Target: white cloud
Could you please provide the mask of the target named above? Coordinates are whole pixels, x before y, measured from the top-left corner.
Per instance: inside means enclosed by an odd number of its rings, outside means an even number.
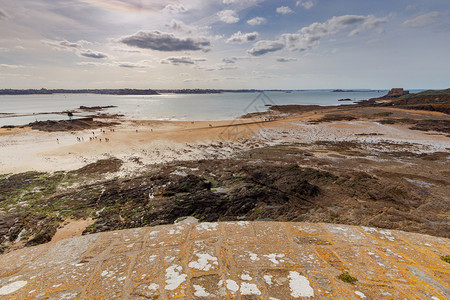
[[[225,43],[240,44],[253,41],[254,41],[259,37],[259,33],[258,32],[246,33],[245,34],[238,31],[229,38]]]
[[[163,10],[163,12],[173,14],[178,14],[187,12],[188,10],[186,7],[181,4],[167,4]]]
[[[433,11],[416,17],[411,19],[409,19],[402,23],[402,26],[414,28],[418,28],[427,26],[435,22],[436,20],[440,15],[440,13],[436,11]]]
[[[261,0],[223,0],[223,4],[239,4],[248,3],[252,3],[260,1]]]
[[[293,13],[292,9],[286,6],[280,6],[282,7],[278,7],[276,10],[277,13],[285,15],[286,14]]]
[[[361,32],[371,29],[377,28],[388,21],[388,17],[378,18],[372,15],[365,16],[357,15],[345,15],[343,16],[333,17],[322,24],[317,22],[302,28],[296,33],[288,33],[282,35],[288,49],[294,51],[303,51],[311,49],[317,46],[322,38],[336,33],[349,27],[354,27],[356,28],[349,33],[349,36],[353,36]]]
[[[248,24],[252,26],[254,26],[266,23],[267,20],[263,17],[256,17],[254,18],[253,18],[247,21]]]
[[[311,9],[315,4],[315,2],[311,0],[300,0],[296,2],[296,6],[301,6],[305,8],[306,9]]]
[[[174,20],[171,21],[171,22],[165,25],[166,27],[167,28],[173,31],[183,32],[188,34],[192,33],[192,28],[189,26],[180,21]]]
[[[19,65],[4,64],[0,64],[0,68],[8,68],[13,69],[22,68],[25,66]]]
[[[285,46],[283,42],[277,41],[276,41],[263,40],[256,43],[255,44],[252,49],[251,49],[247,51],[249,55],[256,56],[260,56],[271,52],[275,52],[280,50],[284,48]]]
[[[232,10],[224,10],[217,13],[218,16],[221,21],[226,23],[229,24],[236,23],[239,21],[239,17],[238,17],[236,12]]]
[[[83,0],[81,1],[95,5],[99,7],[123,11],[159,11],[167,6],[161,1],[153,1],[131,0]]]
[[[353,36],[360,33],[361,32],[376,28],[385,23],[388,21],[388,17],[381,18],[377,18],[372,15],[368,15],[365,19],[357,28],[350,32],[349,36]]]

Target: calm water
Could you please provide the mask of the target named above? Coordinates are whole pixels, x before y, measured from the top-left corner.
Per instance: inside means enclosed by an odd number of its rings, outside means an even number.
[[[354,100],[362,100],[385,95],[387,91],[342,92],[337,93],[321,90],[309,90],[307,91],[279,92],[267,92],[263,95],[258,93],[233,93],[194,95],[195,94],[183,95],[170,94],[146,96],[122,96],[108,95],[76,94],[0,96],[0,113],[12,113],[18,116],[10,117],[0,114],[0,127],[6,125],[21,125],[40,120],[50,120],[67,119],[66,114],[41,114],[59,112],[76,109],[82,106],[105,106],[112,105],[117,107],[103,111],[109,113],[119,113],[124,114],[126,118],[138,120],[224,120],[237,118],[246,113],[267,110],[266,104],[279,105],[295,104],[328,106],[335,105],[351,104],[353,102],[338,102],[339,99],[348,98]]]

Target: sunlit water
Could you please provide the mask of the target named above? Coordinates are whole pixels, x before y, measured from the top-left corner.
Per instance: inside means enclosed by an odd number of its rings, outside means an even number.
[[[171,94],[140,96],[128,96],[81,94],[30,95],[0,96],[0,127],[6,125],[23,125],[35,121],[68,119],[67,114],[53,114],[76,109],[82,106],[118,106],[104,110],[104,112],[113,114],[118,113],[123,114],[127,119],[140,120],[225,120],[234,119],[249,112],[265,111],[268,105],[284,105],[293,104],[329,106],[350,104],[353,102],[340,102],[339,99],[363,100],[387,94],[386,90],[352,92],[336,92],[320,90],[303,91],[254,93],[192,94],[183,95]],[[3,114],[12,113],[14,117]]]

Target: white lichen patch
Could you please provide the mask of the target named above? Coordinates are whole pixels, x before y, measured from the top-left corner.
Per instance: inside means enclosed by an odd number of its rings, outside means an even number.
[[[310,285],[310,284],[309,280],[305,277],[300,275],[298,272],[294,271],[290,271],[289,274],[289,284],[291,291],[291,296],[295,298],[304,297],[314,297],[314,291]]]
[[[305,225],[300,226],[296,227],[301,231],[303,231],[309,233],[314,233],[318,231],[316,229],[311,227],[312,226]]]
[[[155,283],[150,284],[148,287],[147,285],[147,289],[149,289],[151,291],[157,291],[159,287],[159,285]]]
[[[386,230],[377,229],[363,226],[362,225],[362,229],[367,232],[371,233],[375,232],[380,234],[382,235],[381,239],[382,238],[386,239],[390,241],[395,241],[395,239],[391,232],[392,231]]]
[[[194,295],[198,297],[206,297],[210,296],[210,293],[207,292],[204,287],[203,287],[199,285],[193,285],[193,286],[195,290]]]
[[[271,275],[264,275],[263,277],[265,281],[268,285],[272,285],[273,284],[272,279],[273,276]]]
[[[0,295],[7,295],[15,292],[25,286],[29,282],[25,281],[16,281],[14,282],[13,282],[0,288]]]
[[[181,266],[177,265],[172,265],[166,269],[166,273],[165,276],[166,280],[166,284],[165,289],[168,290],[174,290],[182,283],[186,280],[187,275],[185,274],[181,274],[182,268]]]
[[[261,295],[261,291],[258,288],[256,284],[249,283],[245,282],[244,281],[241,285],[240,289],[241,295]]]
[[[169,230],[168,234],[171,235],[177,234],[181,234],[181,230],[179,229],[184,229],[183,227],[181,228],[176,227],[176,229],[173,229]]]
[[[242,274],[241,277],[242,281],[243,280],[249,281],[253,279],[252,278],[250,275],[246,274]]]
[[[359,291],[355,291],[355,294],[361,298],[361,299],[365,299],[366,297],[363,293]]]
[[[149,263],[150,262],[156,261],[155,260],[157,257],[157,255],[152,255],[147,259],[149,259]]]
[[[204,222],[197,225],[197,227],[198,230],[204,230],[208,231],[217,230],[216,228],[218,225],[218,223],[214,222],[213,223],[209,222]]]
[[[153,237],[157,235],[159,232],[160,231],[153,231],[148,234]]]
[[[257,254],[250,252],[252,251],[247,251],[247,252],[249,255],[251,260],[254,261],[259,261],[260,259]]]
[[[246,221],[238,221],[236,224],[240,226],[246,226],[250,225],[250,222]]]
[[[188,266],[191,268],[193,268],[204,271],[208,271],[213,268],[213,265],[217,266],[218,264],[218,259],[206,253],[196,253],[198,259],[199,260],[190,262]]]
[[[237,292],[239,288],[238,284],[233,280],[229,279],[227,280],[226,281],[226,286],[228,290],[235,292]]]
[[[285,261],[280,258],[282,258],[286,255],[282,254],[270,254],[268,255],[263,255],[263,256],[268,258],[273,264],[280,264],[278,263],[283,262]],[[276,260],[279,259],[281,260]]]

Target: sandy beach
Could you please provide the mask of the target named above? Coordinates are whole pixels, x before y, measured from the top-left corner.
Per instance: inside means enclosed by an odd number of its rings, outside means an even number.
[[[449,138],[442,134],[413,130],[402,124],[384,125],[372,119],[363,118],[356,120],[311,124],[310,121],[322,118],[325,113],[321,112],[310,112],[278,120],[265,122],[260,119],[250,119],[209,122],[203,121],[185,122],[163,121],[122,121],[120,125],[72,132],[43,132],[27,128],[0,129],[0,173],[4,174],[31,171],[51,172],[60,170],[70,171],[101,159],[115,157],[124,161],[121,172],[127,174],[139,170],[142,166],[167,162],[231,157],[234,153],[264,146],[288,143],[307,143],[312,144],[319,141],[354,141],[363,143],[370,148],[381,142],[387,142],[401,144],[411,144],[410,150],[419,153],[445,151],[450,147]],[[427,112],[408,112],[413,115],[432,115],[437,113]]]

